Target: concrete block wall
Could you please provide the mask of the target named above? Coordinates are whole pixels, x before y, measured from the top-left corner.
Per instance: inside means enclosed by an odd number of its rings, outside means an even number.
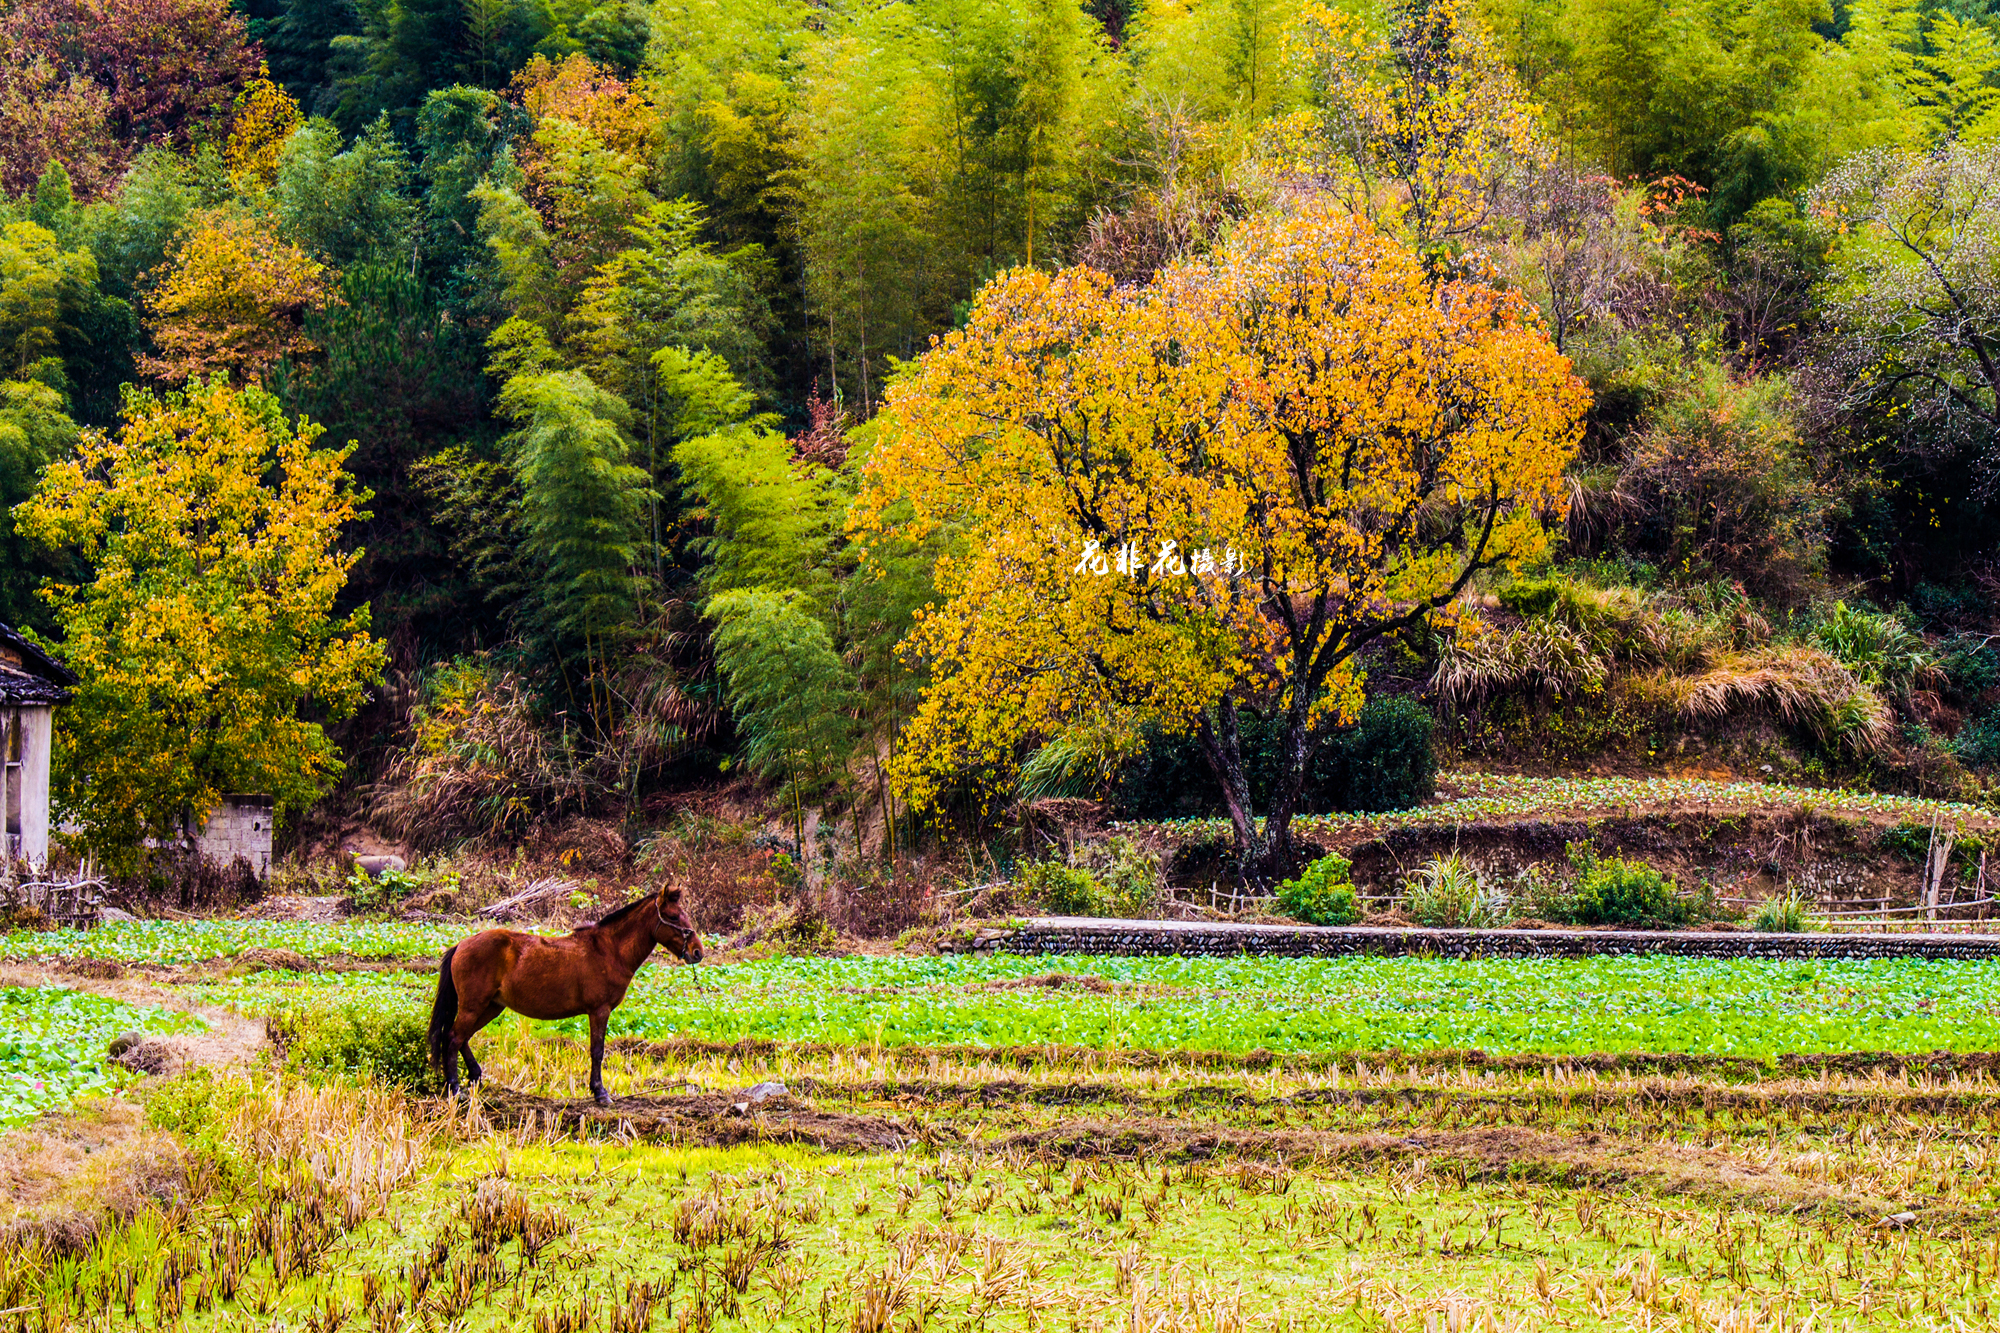
[[[274,809],[274,799],[264,795],[232,794],[223,796],[221,803],[211,814],[197,841],[199,853],[225,868],[239,858],[247,862],[259,879],[267,878],[271,856]]]

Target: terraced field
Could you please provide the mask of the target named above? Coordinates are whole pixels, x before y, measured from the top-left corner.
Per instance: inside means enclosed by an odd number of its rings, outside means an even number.
[[[1805,961],[1615,957],[1533,960],[1354,957],[1331,959],[1000,957],[777,959],[698,969],[658,966],[643,971],[610,1026],[613,1036],[885,1046],[1072,1047],[1110,1051],[1324,1054],[1435,1050],[1576,1055],[1628,1051],[1769,1057],[1794,1052],[2000,1050],[2000,969],[1980,962],[1901,960]],[[261,972],[196,986],[203,999],[258,1013],[321,1003],[376,1017],[425,1012],[434,982],[426,972]],[[537,1028],[580,1038],[582,1019]]]
[[[2000,816],[1986,806],[1878,792],[1688,777],[1543,777],[1465,770],[1440,773],[1440,799],[1406,810],[1366,814],[1304,815],[1294,825],[1307,834],[1380,833],[1399,828],[1527,818],[1569,818],[1638,813],[1737,813],[1807,809],[1814,812],[1927,825],[1937,823],[1981,829],[2000,827]],[[1187,819],[1160,823],[1187,832],[1227,833],[1229,826],[1224,819]]]
[[[411,1073],[441,931],[188,923],[7,940],[10,980],[118,990],[118,1003],[268,1018],[282,1045],[245,1069],[191,1069],[14,1131],[0,1147],[15,1186],[0,1245],[0,1328],[711,1330],[1142,1329],[1938,1329],[1990,1326],[2000,1258],[1998,967],[1978,963],[1713,961],[1632,957],[1545,961],[920,958],[769,959],[694,969],[650,965],[614,1029],[608,1112],[585,1099],[586,1054],[575,1026],[500,1019],[478,1039],[489,1079],[460,1107],[384,1083]],[[113,1209],[93,1182],[125,1178],[141,1156],[175,1162],[172,1179]],[[78,1140],[95,1145],[84,1168],[36,1187],[36,1166]],[[81,1034],[75,1064],[97,1063]]]

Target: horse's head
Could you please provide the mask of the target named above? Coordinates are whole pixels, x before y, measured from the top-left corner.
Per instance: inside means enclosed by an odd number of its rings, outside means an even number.
[[[665,947],[689,964],[696,964],[702,961],[703,949],[698,929],[682,903],[682,892],[680,887],[669,885],[662,888],[656,900],[656,918],[653,924],[653,935],[656,943]]]

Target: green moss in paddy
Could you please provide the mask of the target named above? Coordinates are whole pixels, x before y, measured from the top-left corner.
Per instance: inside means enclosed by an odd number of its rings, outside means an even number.
[[[234,957],[253,949],[281,949],[314,959],[343,955],[364,958],[404,959],[434,957],[468,933],[464,927],[444,927],[367,920],[324,922],[201,919],[181,921],[132,921],[112,923],[92,930],[16,931],[0,935],[0,958],[97,958],[123,963],[181,966],[213,959]]]
[[[998,1330],[1123,1327],[1136,1310],[1147,1327],[1189,1332],[1220,1327],[1420,1328],[1424,1310],[1456,1309],[1466,1326],[1603,1328],[1716,1326],[1739,1311],[1797,1319],[1832,1302],[1848,1309],[1854,1329],[1904,1329],[1919,1306],[1976,1325],[1990,1313],[1981,1248],[1803,1213],[1730,1209],[1687,1197],[1619,1197],[1546,1180],[1469,1179],[1453,1161],[1409,1162],[1388,1172],[1235,1160],[1064,1161],[1050,1156],[894,1155],[852,1159],[799,1150],[488,1141],[454,1150],[435,1175],[398,1193],[385,1217],[360,1224],[310,1272],[275,1281],[258,1270],[234,1298],[180,1308],[176,1325],[201,1333],[238,1326],[252,1307],[260,1319],[305,1324],[336,1311],[362,1319],[407,1309],[419,1274],[425,1305],[467,1333],[530,1327],[879,1328],[870,1313],[921,1310],[927,1323]],[[145,1327],[166,1312],[163,1287],[142,1281],[136,1316],[112,1327]]]

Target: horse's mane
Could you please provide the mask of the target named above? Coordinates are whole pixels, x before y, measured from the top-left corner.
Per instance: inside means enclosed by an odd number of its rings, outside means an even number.
[[[591,924],[595,927],[602,927],[614,924],[641,907],[655,901],[656,895],[648,893],[618,908]]]

